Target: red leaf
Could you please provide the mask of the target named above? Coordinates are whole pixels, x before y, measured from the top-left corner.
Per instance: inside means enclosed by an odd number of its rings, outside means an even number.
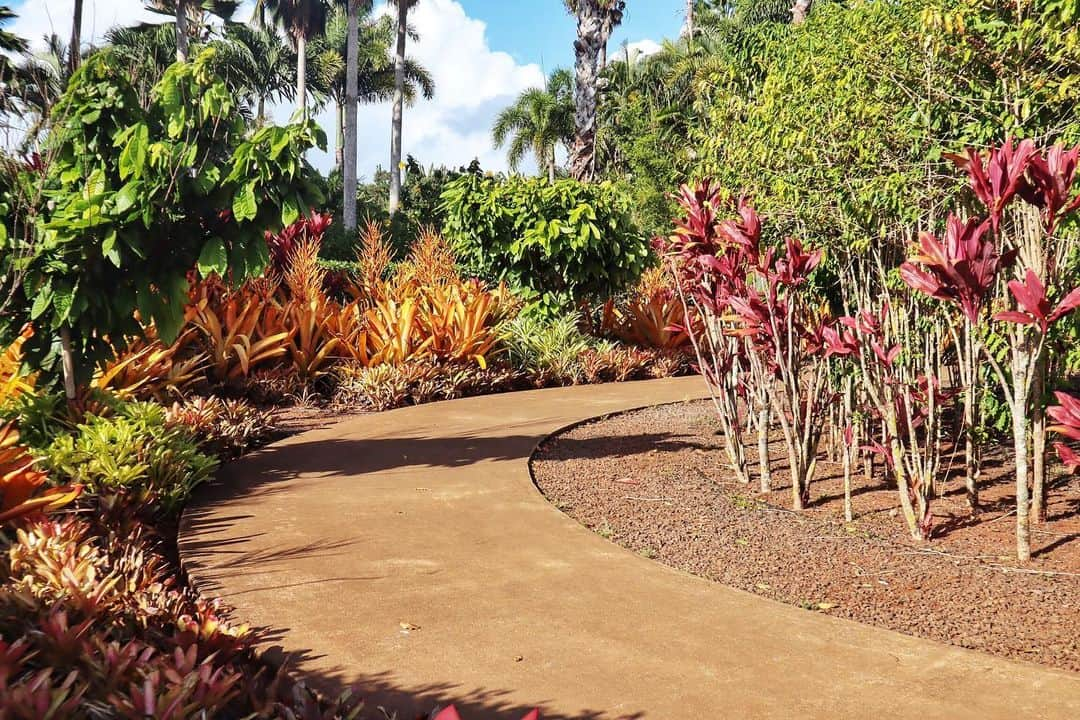
[[[449,705],[437,714],[433,720],[461,720],[460,716],[453,705]]]
[[[1059,457],[1069,472],[1075,474],[1080,472],[1080,456],[1064,443],[1059,442],[1054,444],[1056,450]]]

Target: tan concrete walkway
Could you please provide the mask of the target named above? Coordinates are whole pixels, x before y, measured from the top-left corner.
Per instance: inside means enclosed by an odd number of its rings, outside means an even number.
[[[1080,719],[1080,677],[928,642],[775,603],[684,574],[619,548],[580,526],[546,502],[532,484],[526,461],[538,440],[567,424],[610,412],[702,395],[701,380],[692,378],[500,395],[435,404],[361,417],[295,437],[227,467],[221,484],[209,490],[185,516],[181,534],[182,558],[200,590],[224,597],[247,623],[275,630],[269,644],[294,655],[293,669],[330,693],[357,682],[375,718],[379,703],[403,709],[400,720],[429,711],[435,702],[456,702],[467,720],[520,717],[523,709],[539,706],[545,718],[763,718]]]

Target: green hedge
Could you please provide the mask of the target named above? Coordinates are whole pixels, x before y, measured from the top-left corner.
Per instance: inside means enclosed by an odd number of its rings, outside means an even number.
[[[544,179],[513,177],[507,179],[466,175],[450,183],[442,196],[446,218],[445,231],[467,271],[490,281],[504,281],[544,315],[574,308],[581,300],[605,298],[635,283],[649,260],[649,246],[644,236],[632,221],[630,200],[609,183],[583,184],[569,179],[551,183]]]

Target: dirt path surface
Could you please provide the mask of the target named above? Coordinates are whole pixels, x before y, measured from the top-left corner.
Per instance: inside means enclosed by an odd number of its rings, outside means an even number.
[[[180,536],[181,556],[196,588],[225,598],[251,626],[270,628],[264,647],[289,654],[292,669],[329,694],[354,685],[368,701],[369,717],[380,717],[377,706],[395,709],[406,720],[440,703],[455,702],[466,719],[519,718],[527,708],[540,707],[544,718],[912,718],[1080,718],[1080,676],[930,642],[770,601],[675,570],[617,546],[583,527],[546,502],[532,483],[527,462],[537,442],[570,423],[642,406],[702,396],[699,377],[559,389],[456,400],[361,417],[292,437],[227,467],[219,483],[205,490],[184,516]]]

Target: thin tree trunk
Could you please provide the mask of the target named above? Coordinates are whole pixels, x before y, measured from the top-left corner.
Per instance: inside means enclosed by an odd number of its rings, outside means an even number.
[[[771,491],[771,463],[769,455],[769,431],[771,423],[771,408],[769,402],[760,402],[757,421],[758,443],[758,451],[760,492],[767,493]]]
[[[965,357],[963,361],[967,367],[962,374],[966,374],[965,383],[963,414],[963,430],[965,437],[965,486],[968,505],[973,514],[978,512],[979,498],[978,484],[980,471],[979,450],[975,442],[976,424],[976,408],[978,401],[978,370],[976,366],[977,357],[975,348],[974,329],[969,322],[964,326],[965,340]]]
[[[189,54],[188,21],[187,14],[187,4],[186,0],[176,0],[175,7],[175,26],[176,58],[178,62],[186,62]]]
[[[73,11],[73,21],[68,61],[70,72],[72,74],[77,70],[81,62],[81,34],[83,18],[83,12],[84,0],[75,0]]]
[[[358,32],[360,0],[349,0],[348,10],[346,87],[343,180],[343,224],[345,229],[351,231],[357,228],[357,156],[358,134],[358,64],[359,42]]]
[[[693,43],[695,31],[695,0],[686,0],[686,35],[690,43]]]
[[[297,106],[303,118],[307,119],[306,95],[307,97],[306,80],[307,63],[306,52],[306,37],[301,33],[296,37],[297,51]]]
[[[260,94],[257,104],[257,125],[261,128],[265,123],[266,118],[265,107],[265,97]]]
[[[1011,408],[1013,423],[1014,446],[1016,470],[1016,525],[1017,557],[1020,562],[1027,562],[1030,558],[1029,486],[1029,454],[1027,434],[1027,396],[1026,379],[1027,353],[1023,350],[1014,350],[1013,367],[1013,386]]]
[[[1032,515],[1035,523],[1045,523],[1047,511],[1046,504],[1046,418],[1044,400],[1047,372],[1045,356],[1036,364],[1033,393],[1034,400],[1031,419],[1032,437]]]
[[[396,34],[395,67],[395,83],[392,112],[392,129],[391,144],[389,214],[394,215],[399,208],[401,195],[402,177],[401,171],[405,67],[405,58],[407,34],[407,23],[408,3],[404,0],[399,0],[397,5],[398,15]]]
[[[335,149],[335,168],[340,172],[344,173],[344,163],[345,151],[344,147],[345,135],[345,108],[343,104],[338,103],[335,107],[335,124],[336,128]]]
[[[65,326],[60,329],[62,369],[66,399],[73,400],[76,398],[76,383],[74,357],[72,348],[70,328]]]
[[[805,22],[810,12],[812,4],[812,0],[797,0],[792,8],[792,23],[797,25]]]
[[[842,450],[843,458],[844,510],[845,522],[853,522],[852,493],[852,465],[853,455],[859,443],[858,431],[853,420],[853,379],[849,375],[844,381],[843,414],[843,421],[852,430],[851,443],[849,444],[845,433]]]
[[[598,0],[579,0],[577,14],[577,39],[574,45],[576,62],[575,111],[575,139],[570,161],[571,175],[578,181],[587,182],[592,180],[595,151],[598,71],[597,64],[602,37],[603,16]]]
[[[550,183],[554,183],[556,180],[556,166],[555,147],[553,146],[550,151],[547,166],[548,164],[548,178]]]

